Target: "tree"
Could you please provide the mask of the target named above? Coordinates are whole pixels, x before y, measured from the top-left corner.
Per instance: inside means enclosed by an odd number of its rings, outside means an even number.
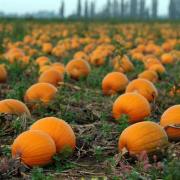
[[[158,1],[157,0],[153,0],[152,3],[152,18],[154,19],[158,18],[157,17],[158,3]]]
[[[130,3],[130,15],[132,19],[133,17],[133,19],[137,17],[137,0],[131,0]]]
[[[105,10],[106,15],[108,18],[111,17],[111,0],[107,0],[106,11]]]
[[[65,9],[65,5],[64,1],[61,1],[60,13],[59,11],[59,13],[61,18],[63,19],[64,17]]]
[[[89,11],[88,0],[86,0],[85,3],[85,7],[84,14],[85,18],[88,18],[89,14]]]
[[[174,1],[175,0],[170,0],[169,9],[169,18],[174,19],[176,18],[176,5]]]
[[[145,0],[140,0],[140,12],[139,13],[141,19],[142,17],[142,20],[145,16]]]
[[[81,13],[82,9],[81,0],[78,0],[77,11],[77,17],[80,18],[81,17]]]
[[[121,0],[121,17],[123,18],[125,14],[124,1],[125,0]]]
[[[92,0],[91,4],[90,13],[91,18],[94,18],[95,14],[95,4]]]
[[[117,18],[119,15],[119,11],[118,13],[119,8],[119,6],[118,8],[119,4],[117,0],[114,0],[113,5],[113,17]]]

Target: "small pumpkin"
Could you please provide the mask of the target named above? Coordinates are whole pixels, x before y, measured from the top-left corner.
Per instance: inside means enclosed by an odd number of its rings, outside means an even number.
[[[140,154],[144,151],[146,151],[148,153],[155,153],[160,150],[164,148],[168,145],[168,138],[166,133],[162,127],[156,123],[148,121],[144,121],[146,122],[140,122],[132,125],[126,128],[122,133],[119,138],[118,146],[119,152],[123,153],[128,152],[129,152],[130,155],[136,155]]]
[[[52,52],[53,46],[51,43],[44,43],[42,46],[42,50],[43,52],[48,54]]]
[[[49,69],[51,70],[48,70],[41,74],[38,81],[40,83],[49,83],[55,86],[59,86],[58,85],[59,82],[63,82],[64,78],[64,75],[53,69]]]
[[[4,65],[2,63],[0,66],[0,83],[2,83],[6,82],[7,78],[7,71]]]
[[[69,148],[73,150],[75,149],[76,143],[76,138],[74,133],[72,129],[68,123],[67,123],[63,120],[53,117],[47,117],[42,119],[41,119],[35,122],[31,127],[32,130],[40,130],[45,132],[50,135],[53,139],[56,145],[56,150],[58,153],[63,151],[65,148]]]
[[[5,113],[19,115],[17,116],[21,115],[25,115],[29,117],[31,116],[30,112],[26,105],[20,101],[19,100],[11,99],[4,99],[6,100],[1,100],[0,103],[0,113]]]
[[[122,73],[118,72],[114,72],[107,74],[104,78],[102,82],[102,89],[104,94],[107,95],[112,95],[125,90],[126,86],[127,86],[129,81],[127,77],[127,76]]]
[[[158,80],[158,74],[154,71],[150,70],[146,70],[144,71],[138,75],[138,78],[145,79],[146,79],[152,82],[152,83],[156,83]]]
[[[117,120],[121,118],[123,114],[128,115],[130,124],[131,123],[135,123],[141,121],[145,120],[143,119],[149,116],[151,112],[151,108],[149,103],[146,98],[145,98],[141,95],[137,93],[127,93],[122,95],[117,98],[113,105],[113,111],[112,109],[113,115],[113,117]]]
[[[126,89],[126,93],[129,92],[136,92],[140,94],[146,98],[147,100],[151,102],[152,101],[156,99],[158,95],[158,92],[156,88],[153,83],[152,83],[149,81],[145,79],[141,79],[139,78],[134,80],[129,83]]]
[[[14,141],[12,145],[12,157],[15,158],[20,158],[22,162],[31,167],[36,166],[43,166],[48,164],[52,162],[52,158],[54,154],[55,156],[56,150],[55,144],[53,140],[47,133],[40,131],[29,130],[29,131],[24,132],[17,137]]]
[[[161,58],[161,62],[164,64],[172,64],[174,62],[174,58],[172,54],[168,53],[166,53],[162,55]]]
[[[161,117],[160,124],[161,126],[165,128],[167,134],[170,140],[174,140],[179,141],[180,139],[180,105],[175,105],[171,107],[166,110]]]
[[[80,59],[73,59],[75,60],[71,60],[66,66],[66,71],[68,75],[75,79],[78,79],[82,77],[87,77],[89,74],[91,70],[90,66],[87,61]]]
[[[49,58],[45,56],[40,56],[42,57],[37,58],[35,62],[37,63],[35,64],[37,64],[41,67],[45,65],[51,64],[50,63],[50,62]]]
[[[162,74],[166,72],[166,71],[165,67],[161,64],[155,64],[153,65],[149,68],[147,69],[155,71],[158,73]]]
[[[47,83],[37,83],[33,85],[26,91],[25,96],[24,98],[25,102],[32,103],[36,103],[34,102],[40,101],[46,104],[50,102],[55,96],[57,92],[57,88],[51,84]]]

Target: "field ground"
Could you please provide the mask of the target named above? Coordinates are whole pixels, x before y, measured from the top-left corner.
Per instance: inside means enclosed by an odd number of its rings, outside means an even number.
[[[32,118],[28,119],[7,114],[1,114],[0,119],[0,172],[5,169],[4,174],[0,173],[0,179],[26,179],[31,178],[35,180],[44,179],[72,179],[91,178],[95,177],[101,179],[159,179],[176,180],[180,179],[180,163],[179,159],[180,155],[180,146],[179,142],[171,142],[166,150],[156,157],[149,157],[145,154],[140,155],[136,160],[128,156],[124,157],[119,154],[117,146],[119,137],[121,133],[128,125],[125,115],[118,124],[112,117],[112,106],[114,101],[120,94],[112,96],[104,96],[102,92],[101,85],[102,80],[106,74],[113,71],[111,63],[114,53],[106,58],[105,64],[98,67],[93,66],[90,74],[87,78],[83,78],[78,81],[72,79],[66,75],[64,81],[58,88],[58,92],[55,99],[51,103],[46,106],[40,106],[32,111],[31,110]],[[74,129],[77,139],[77,147],[74,153],[69,157],[63,154],[54,157],[55,162],[47,167],[39,167],[31,169],[22,164],[17,160],[12,160],[10,147],[17,135],[26,130],[35,121],[41,118],[49,116],[54,116],[66,120]],[[135,40],[131,38],[127,41],[132,42],[132,47],[125,47],[113,39],[114,35],[123,32],[121,28],[125,27],[135,38],[139,36],[144,30],[149,32],[155,40],[157,44],[161,45],[164,40],[161,33],[167,26],[169,31],[178,32],[180,29],[180,24],[163,24],[151,26],[151,24],[121,24],[119,28],[117,24],[87,24],[86,23],[67,23],[70,38],[75,34],[79,37],[85,37],[87,34],[97,40],[101,32],[109,36],[112,41],[108,43],[115,45],[116,53],[128,53],[132,49],[136,47]],[[24,95],[28,87],[37,82],[39,68],[34,65],[34,60],[41,55],[45,55],[50,58],[52,62],[60,62],[65,64],[73,58],[74,53],[83,49],[84,45],[79,46],[77,49],[69,49],[64,57],[59,57],[49,54],[44,54],[38,45],[30,46],[37,50],[37,54],[32,55],[29,64],[22,66],[18,63],[11,64],[6,60],[1,57],[1,62],[6,64],[8,71],[8,79],[6,83],[0,85],[0,100],[11,98],[23,101]],[[173,87],[179,88],[180,78],[180,59],[173,64],[164,65],[167,73],[159,74],[159,81],[154,85],[157,87],[159,94],[157,99],[151,103],[152,109],[151,116],[146,119],[159,123],[162,113],[168,108],[176,104],[180,104],[180,94],[176,93],[172,96],[170,93]],[[33,28],[37,29],[42,27],[42,31],[49,35],[54,46],[62,37],[55,38],[50,35],[56,32],[53,28],[59,29],[57,23],[51,23],[47,25],[44,23],[30,22],[11,22],[12,29],[11,33],[5,30],[0,33],[0,41],[1,53],[5,52],[7,48],[2,45],[5,38],[9,38],[13,42],[22,41],[24,36],[31,33]],[[135,67],[133,71],[126,73],[127,77],[131,80],[135,79],[139,73],[144,70],[144,64],[140,61],[135,60],[130,57]],[[178,51],[180,50],[180,44],[173,48]],[[8,26],[9,22],[3,22],[1,26]],[[62,25],[62,29],[67,27]],[[179,34],[176,38],[179,40]]]

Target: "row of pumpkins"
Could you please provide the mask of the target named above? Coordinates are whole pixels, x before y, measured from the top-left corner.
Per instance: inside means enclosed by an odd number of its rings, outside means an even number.
[[[172,41],[167,42],[162,45],[163,55],[161,51],[160,47],[150,42],[147,46],[140,44],[128,54],[134,59],[142,62],[146,70],[139,74],[137,79],[130,82],[124,73],[131,71],[135,68],[133,64],[127,56],[113,56],[115,47],[108,43],[108,39],[104,38],[101,45],[95,46],[94,43],[90,43],[81,51],[75,53],[73,60],[69,61],[66,66],[58,62],[53,64],[48,57],[44,56],[37,58],[35,62],[39,67],[39,75],[38,82],[30,87],[26,92],[24,98],[25,103],[32,109],[36,107],[36,102],[39,101],[46,104],[53,100],[57,92],[57,86],[64,81],[64,73],[77,80],[82,77],[86,77],[90,74],[91,70],[90,64],[97,66],[105,64],[106,57],[113,57],[112,60],[111,64],[116,72],[109,73],[104,78],[102,82],[102,90],[105,95],[111,95],[125,91],[125,93],[119,96],[114,103],[112,109],[112,114],[115,120],[121,119],[122,115],[126,114],[131,125],[122,132],[119,138],[118,148],[121,153],[129,152],[132,155],[138,154],[145,150],[148,153],[155,153],[158,149],[162,149],[168,145],[168,140],[180,140],[180,131],[178,127],[180,123],[180,105],[173,106],[166,110],[161,117],[160,124],[149,121],[142,121],[151,115],[151,107],[150,103],[157,98],[158,92],[153,83],[158,81],[158,73],[163,73],[167,70],[163,64],[171,64],[175,62],[174,53],[177,55],[178,52],[169,53],[176,42]],[[75,135],[71,127],[63,120],[53,117],[46,117],[35,122],[28,131],[24,132],[17,137],[12,145],[12,154],[14,158],[20,157],[23,162],[30,166],[45,165],[51,162],[55,154],[61,152],[67,148],[74,150],[76,146],[76,140]],[[10,99],[0,101],[0,113],[9,113],[21,115],[25,114],[29,117],[31,114],[27,106],[18,100]],[[11,63],[19,61],[28,65],[29,59],[20,48],[13,47],[3,56]],[[62,53],[60,48],[53,49],[52,43],[42,43],[42,52],[55,55],[57,56]],[[8,74],[4,65],[0,65],[0,82],[6,82]],[[79,41],[74,40],[72,47],[77,48],[80,46]],[[31,37],[26,37],[23,43],[32,43]],[[66,42],[66,48],[70,47],[71,42]],[[155,57],[162,54],[160,60]],[[148,52],[151,55],[143,55]]]

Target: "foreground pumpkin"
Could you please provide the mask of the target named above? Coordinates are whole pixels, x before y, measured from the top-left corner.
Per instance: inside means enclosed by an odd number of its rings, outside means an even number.
[[[146,79],[152,82],[152,83],[156,83],[158,80],[158,76],[156,72],[151,70],[146,70],[144,71],[138,75],[138,78],[145,79]]]
[[[66,66],[66,71],[68,75],[75,79],[79,79],[79,78],[88,76],[90,72],[91,69],[89,64],[85,60],[79,59],[73,59],[75,60],[71,60]]]
[[[26,91],[24,99],[26,102],[31,103],[35,102],[40,101],[44,103],[49,103],[55,96],[57,92],[57,88],[54,86],[48,83],[37,83],[33,85]]]
[[[13,99],[6,99],[1,101],[0,102],[0,113],[2,113],[15,114],[19,116],[20,115],[22,115],[31,116],[30,112],[26,105],[20,101]]]
[[[124,153],[129,152],[130,155],[136,155],[141,153],[144,151],[146,151],[148,153],[154,153],[160,150],[168,145],[168,138],[166,133],[162,127],[156,123],[148,121],[144,122],[140,122],[130,126],[124,130],[120,136],[118,146],[119,152]]]
[[[167,109],[163,114],[160,121],[160,125],[165,128],[166,131],[169,138],[169,139],[174,140],[175,140],[179,141],[180,139],[180,105],[176,105],[174,106],[173,106]]]
[[[127,86],[129,81],[127,77],[127,76],[122,73],[118,72],[114,72],[107,74],[103,80],[102,83],[102,89],[104,94],[107,95],[112,95],[125,90],[126,86]]]
[[[62,151],[66,148],[70,148],[70,149],[74,150],[76,145],[76,140],[75,135],[72,129],[68,123],[67,123],[63,120],[53,117],[49,117],[41,119],[34,123],[31,127],[32,130],[41,130],[49,134],[53,139],[56,145],[56,150],[58,153]]]
[[[56,151],[55,144],[53,140],[48,134],[41,131],[37,131],[32,130],[28,131],[27,131],[19,135],[14,141],[12,145],[12,154],[13,158],[20,158],[22,162],[31,167],[36,166],[43,166],[48,164],[53,161],[52,160],[53,155],[55,155]]]
[[[7,72],[4,65],[0,65],[0,83],[2,83],[6,82],[7,78]]]
[[[136,92],[140,94],[146,98],[147,100],[151,102],[152,101],[158,96],[158,92],[155,86],[149,81],[145,79],[139,79],[141,78],[137,79],[136,79],[130,82],[126,89],[126,92]]]
[[[118,97],[116,101],[114,102],[113,107],[113,117],[117,120],[121,118],[123,114],[128,115],[130,124],[131,123],[135,123],[141,121],[145,120],[143,119],[149,116],[151,112],[151,108],[149,102],[141,95],[137,93],[127,93]]]
[[[55,86],[59,86],[58,85],[59,82],[63,82],[64,78],[64,75],[63,74],[58,72],[58,71],[51,69],[49,70],[48,70],[41,74],[41,76],[40,76],[38,81],[41,83],[49,83]]]

